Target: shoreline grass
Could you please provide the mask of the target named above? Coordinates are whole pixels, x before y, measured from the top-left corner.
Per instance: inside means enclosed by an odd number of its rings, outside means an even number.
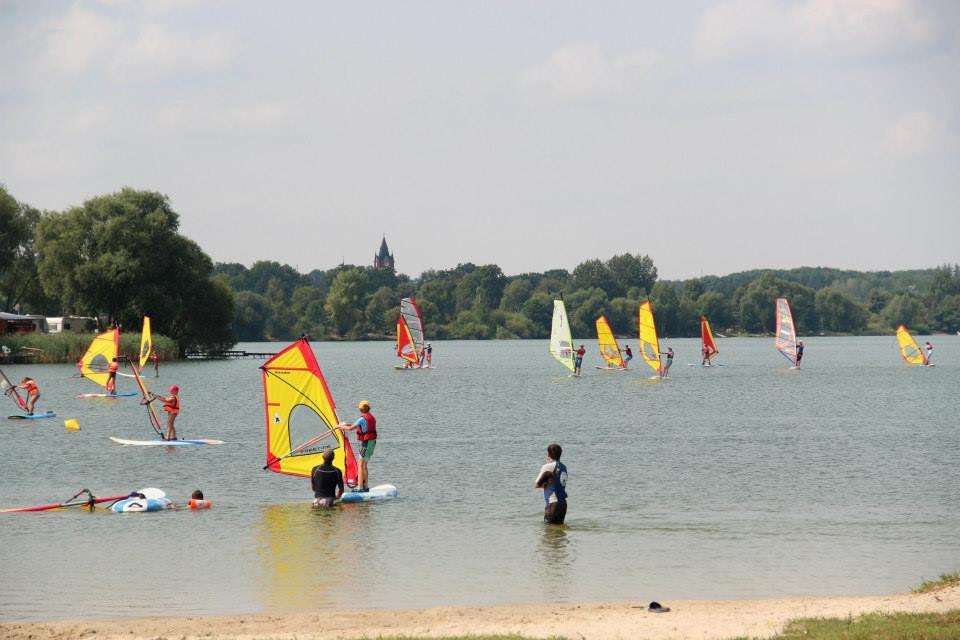
[[[935,592],[960,583],[960,572],[953,572],[951,573],[945,573],[935,580],[925,580],[919,585],[911,591],[916,594]]]
[[[68,363],[76,363],[86,351],[96,334],[92,333],[77,334],[73,333],[33,333],[0,336],[0,345],[9,348],[11,357],[8,361],[13,362],[13,358],[29,353],[28,363],[39,364]],[[154,350],[162,361],[179,360],[179,352],[176,342],[170,338],[154,333],[152,337]],[[140,333],[120,334],[120,353],[135,358],[139,355]]]

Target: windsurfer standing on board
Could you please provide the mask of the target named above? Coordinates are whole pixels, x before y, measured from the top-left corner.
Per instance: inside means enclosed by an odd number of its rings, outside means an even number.
[[[623,363],[622,368],[627,370],[629,361],[632,360],[633,356],[632,350],[630,349],[629,345],[625,345],[623,356]]]
[[[20,384],[15,386],[26,391],[28,396],[27,407],[26,407],[28,415],[33,415],[36,403],[40,396],[39,388],[33,379],[29,377],[24,377]]]
[[[933,346],[929,341],[925,341],[925,356],[924,365],[930,365],[932,356]]]
[[[179,397],[179,387],[173,384],[169,389],[171,395],[167,397],[155,394],[152,394],[151,402],[159,398],[163,404],[163,410],[167,412],[167,433],[163,440],[178,440],[175,425],[175,421],[180,411],[181,405]]]
[[[115,356],[109,366],[108,377],[105,386],[109,394],[114,395],[116,394],[116,377],[119,367],[118,360]]]
[[[802,341],[799,341],[796,348],[796,362],[795,367],[800,369],[800,365],[803,355],[804,349],[804,345]]]
[[[669,347],[665,355],[666,361],[661,374],[662,379],[668,377],[668,372],[672,365],[674,357],[674,353],[672,347]]]
[[[342,423],[338,426],[345,430],[356,430],[358,439],[360,443],[360,451],[361,457],[358,474],[358,491],[365,492],[369,491],[368,480],[368,462],[373,455],[376,446],[377,436],[377,425],[375,416],[370,411],[370,403],[366,400],[361,400],[357,406],[362,415],[352,424]]]
[[[584,345],[581,344],[575,353],[574,371],[574,375],[581,375],[582,360],[585,355],[586,351]]]

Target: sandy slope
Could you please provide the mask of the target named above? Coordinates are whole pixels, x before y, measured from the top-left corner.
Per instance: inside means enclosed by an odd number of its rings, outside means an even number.
[[[37,640],[79,638],[151,640],[159,638],[296,638],[301,639],[354,638],[393,634],[425,636],[515,632],[530,637],[560,636],[585,640],[727,638],[744,635],[762,637],[777,632],[786,621],[798,617],[843,617],[876,611],[939,612],[960,608],[960,585],[933,593],[862,597],[811,597],[728,601],[678,601],[661,603],[672,608],[672,612],[656,614],[646,611],[646,603],[596,603],[577,605],[513,605],[489,607],[440,607],[431,609],[350,611],[322,614],[256,615],[186,618],[144,618],[88,622],[0,623],[0,638],[15,640]]]

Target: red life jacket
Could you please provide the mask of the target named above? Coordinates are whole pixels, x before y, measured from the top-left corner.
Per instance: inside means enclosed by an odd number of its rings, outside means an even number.
[[[109,366],[109,373],[115,373],[118,371],[119,365],[117,362],[111,362]]]
[[[367,426],[367,430],[365,434],[357,430],[358,436],[358,440],[362,442],[370,440],[376,440],[377,438],[376,418],[370,412],[364,412],[360,415],[366,420]]]
[[[163,409],[168,412],[174,414],[179,414],[180,408],[180,401],[178,396],[171,395],[169,398],[165,399],[163,405]]]
[[[30,380],[23,384],[24,385],[29,396],[33,396],[34,395],[39,394],[39,390],[37,386],[34,381]]]

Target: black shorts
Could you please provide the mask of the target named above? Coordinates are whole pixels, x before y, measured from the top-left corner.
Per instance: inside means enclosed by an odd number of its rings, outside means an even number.
[[[544,513],[544,522],[551,524],[563,524],[567,509],[567,503],[565,500],[561,500],[554,503],[549,503],[545,506]]]

